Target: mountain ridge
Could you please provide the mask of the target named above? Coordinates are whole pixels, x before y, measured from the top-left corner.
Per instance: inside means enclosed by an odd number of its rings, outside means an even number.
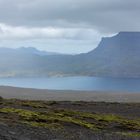
[[[39,55],[61,55],[61,53],[53,52],[46,51],[37,49],[34,47],[26,47],[12,48],[4,47],[0,47],[0,52],[4,53],[8,52],[9,53],[13,53],[17,51],[19,53],[36,54]]]
[[[97,48],[87,53],[76,55],[45,55],[31,54],[33,55],[22,53],[21,54],[15,53],[11,54],[9,52],[8,57],[4,57],[7,55],[1,53],[0,58],[0,77],[18,77],[16,76],[23,77],[33,77],[60,76],[97,76],[112,77],[139,78],[140,76],[140,56],[139,58],[140,50],[140,32],[121,32],[111,37],[104,37],[100,42]]]

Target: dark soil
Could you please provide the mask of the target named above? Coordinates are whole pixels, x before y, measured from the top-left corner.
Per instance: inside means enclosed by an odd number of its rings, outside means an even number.
[[[140,140],[140,103],[117,103],[95,102],[89,102],[79,101],[75,102],[65,101],[31,101],[27,100],[5,99],[0,99],[0,140]]]

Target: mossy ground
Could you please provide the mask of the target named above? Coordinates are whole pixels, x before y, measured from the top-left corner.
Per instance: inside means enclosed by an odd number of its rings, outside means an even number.
[[[48,129],[54,131],[65,131],[69,126],[71,130],[72,128],[73,127],[78,128],[76,127],[83,128],[93,132],[99,133],[103,132],[105,133],[109,133],[126,136],[129,137],[139,137],[140,139],[140,118],[138,117],[130,118],[119,114],[111,113],[101,113],[88,111],[83,110],[85,111],[78,110],[76,106],[79,105],[85,105],[86,108],[86,103],[84,102],[67,102],[67,104],[73,104],[74,107],[75,105],[75,109],[70,109],[65,106],[63,109],[61,105],[61,102],[49,101],[47,102],[43,101],[39,101],[19,100],[13,99],[9,100],[1,99],[0,102],[0,122],[11,124],[26,125],[33,128],[41,128]],[[94,103],[94,105],[98,104],[100,103]]]

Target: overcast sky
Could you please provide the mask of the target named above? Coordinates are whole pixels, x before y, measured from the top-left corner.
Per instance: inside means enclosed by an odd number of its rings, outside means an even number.
[[[35,47],[39,49],[49,51],[53,51],[67,53],[77,53],[86,52],[91,50],[95,48],[98,44],[102,36],[106,36],[110,35],[115,34],[120,31],[140,31],[140,0],[0,0],[0,47],[22,47],[20,46],[29,47]]]

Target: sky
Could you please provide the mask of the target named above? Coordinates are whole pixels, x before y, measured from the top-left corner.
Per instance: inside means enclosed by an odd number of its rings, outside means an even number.
[[[107,36],[111,36],[121,31],[140,31],[140,0],[0,0],[0,47],[7,47],[11,48],[24,47],[33,47],[37,48],[41,50],[51,51],[63,53],[80,53],[87,52],[94,49],[100,41],[102,37]]]

